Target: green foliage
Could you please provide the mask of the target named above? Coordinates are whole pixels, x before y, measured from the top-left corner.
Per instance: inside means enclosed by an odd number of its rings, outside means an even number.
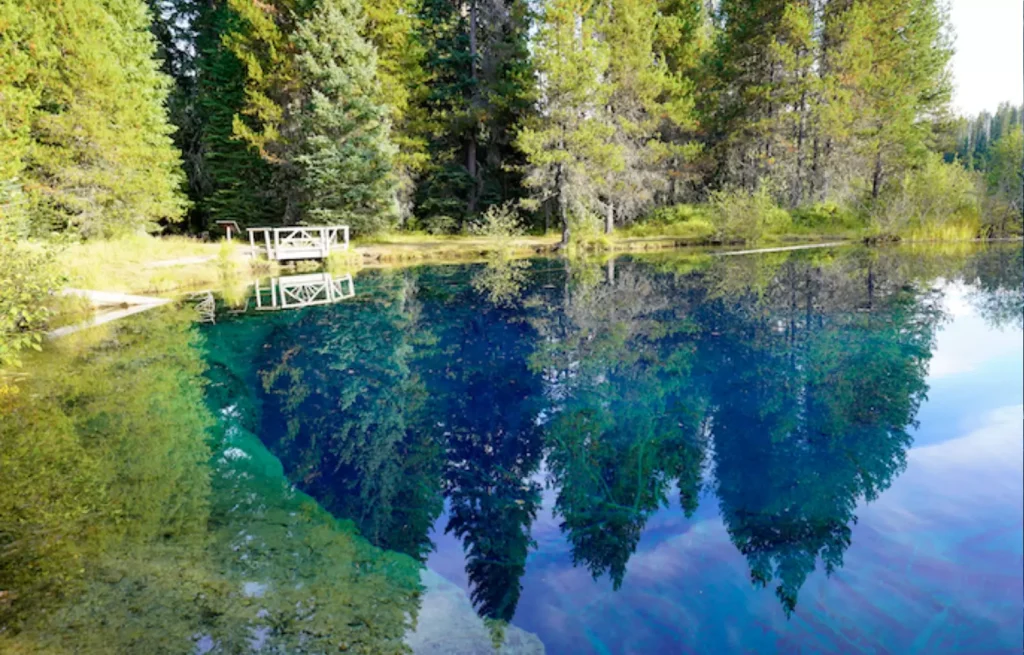
[[[1024,120],[1024,107],[1007,103],[1001,103],[994,113],[985,111],[976,116],[959,118],[950,125],[947,136],[944,155],[947,161],[959,160],[967,169],[989,171],[994,162],[996,144],[1003,138],[1010,135],[1019,128]]]
[[[52,298],[63,282],[55,264],[55,252],[52,248],[22,244],[0,224],[0,369],[21,364],[19,352],[28,348],[40,350],[43,332],[51,315]]]
[[[315,224],[348,224],[355,236],[377,232],[392,226],[398,215],[391,161],[395,151],[389,139],[388,109],[379,100],[379,87],[376,77],[376,56],[372,46],[359,34],[365,19],[360,5],[354,0],[320,0],[298,26],[295,34],[296,64],[307,95],[295,111],[299,115],[297,153],[293,160],[299,171],[303,221]]]
[[[810,231],[845,230],[852,230],[864,227],[864,221],[858,214],[848,207],[832,201],[825,201],[799,207],[792,211],[793,227]]]
[[[622,167],[621,149],[610,140],[616,130],[602,115],[613,88],[607,80],[610,53],[607,43],[602,40],[588,3],[577,0],[550,0],[544,6],[534,52],[535,65],[542,80],[542,112],[519,132],[516,145],[525,153],[529,165],[524,184],[533,192],[532,203],[535,208],[548,201],[555,202],[562,223],[563,245],[568,245],[571,231],[570,216],[587,217],[601,206],[599,198],[602,188],[609,183],[611,172]]]
[[[769,234],[784,232],[791,224],[792,220],[789,213],[778,206],[767,187],[763,186],[752,192],[737,188],[714,192],[710,199],[710,210],[713,225],[719,238],[728,241],[740,241],[746,243],[756,243]]]
[[[695,239],[702,239],[712,236],[715,231],[705,208],[689,204],[680,203],[663,207],[656,209],[625,230],[620,232],[620,236],[631,237],[664,236],[691,237]]]
[[[907,173],[899,184],[890,185],[873,211],[874,227],[883,234],[932,239],[972,238],[978,234],[980,219],[979,180],[975,174],[956,164],[946,164],[938,154],[928,156],[923,165]]]
[[[985,217],[990,226],[998,235],[1020,234],[1024,225],[1024,129],[1019,124],[1003,134],[993,145],[986,175],[986,180],[989,197],[989,207]]]
[[[471,234],[495,239],[504,244],[524,234],[524,229],[518,212],[512,203],[507,203],[500,205],[491,205],[481,218],[470,227]]]
[[[33,231],[69,230],[89,238],[156,229],[158,222],[179,220],[187,203],[181,193],[180,157],[172,145],[165,106],[170,81],[157,69],[155,42],[149,30],[150,16],[144,0],[105,2],[98,0],[70,0],[58,3],[41,0],[6,0],[0,7],[0,24],[4,33],[0,52],[0,161],[0,180],[17,179],[28,197],[28,214]]]
[[[422,64],[427,77],[427,92],[422,96],[423,138],[429,141],[429,160],[425,162],[415,197],[415,215],[421,219],[447,215],[456,221],[459,232],[482,210],[491,205],[517,199],[521,194],[522,155],[513,143],[518,127],[533,113],[536,90],[531,59],[527,46],[532,20],[530,5],[523,0],[509,0],[488,4],[475,1],[425,0],[420,3],[418,40],[427,52]]]

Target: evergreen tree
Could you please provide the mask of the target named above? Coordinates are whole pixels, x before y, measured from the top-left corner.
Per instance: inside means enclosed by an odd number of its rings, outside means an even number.
[[[712,27],[703,0],[659,0],[656,39],[654,45],[654,55],[665,62],[667,74],[664,96],[669,119],[661,125],[662,139],[672,147],[665,162],[668,188],[663,198],[667,203],[679,202],[687,185],[699,179],[694,164],[701,147],[695,133],[699,125],[696,103],[702,61],[711,43]]]
[[[469,219],[491,206],[519,196],[520,181],[515,171],[523,160],[513,146],[515,132],[531,110],[533,82],[527,43],[531,15],[525,0],[424,0],[421,17],[421,40],[429,52],[424,65],[430,80],[430,91],[425,101],[430,137],[431,164],[426,168],[417,197],[417,215],[432,229],[462,229]]]
[[[427,119],[425,100],[429,92],[425,64],[427,50],[420,36],[423,29],[421,10],[422,0],[386,0],[382,2],[363,2],[366,19],[365,34],[377,50],[381,100],[391,111],[392,140],[398,149],[394,162],[401,216],[403,221],[411,216],[417,179],[429,165]]]
[[[998,226],[998,234],[1021,233],[1024,216],[1024,132],[1019,124],[1009,129],[994,144],[992,148],[986,180],[990,196],[993,200],[991,211],[993,223]]]
[[[217,220],[235,220],[242,226],[280,223],[284,214],[284,199],[275,191],[273,166],[250,143],[240,138],[235,131],[237,120],[246,107],[246,67],[235,52],[228,47],[225,35],[244,29],[245,24],[236,12],[223,1],[218,0],[202,8],[197,15],[194,27],[197,56],[194,106],[197,153],[186,167],[199,214],[193,222],[205,228]]]
[[[356,234],[374,232],[391,225],[398,215],[391,161],[395,150],[389,139],[389,110],[379,99],[375,50],[360,34],[365,20],[361,6],[353,0],[321,0],[299,24],[295,35],[296,59],[303,91],[292,112],[297,118],[295,164],[298,169],[302,218],[311,223],[348,224]]]
[[[748,189],[756,188],[769,173],[779,148],[775,119],[783,108],[776,104],[777,82],[787,73],[773,55],[773,46],[782,33],[788,2],[784,0],[771,0],[756,3],[745,0],[723,0],[718,9],[718,20],[721,25],[713,53],[709,59],[709,71],[712,81],[705,103],[705,124],[715,164],[711,182],[715,185],[736,184]]]
[[[0,54],[0,70],[5,71],[0,84],[0,147],[4,160],[0,172],[7,179],[16,178],[29,197],[29,218],[36,231],[71,230],[88,238],[156,228],[159,222],[180,220],[185,206],[179,158],[172,145],[165,104],[170,82],[158,69],[155,40],[149,31],[150,15],[143,0],[72,0],[56,3],[40,0],[10,0],[2,5],[5,27]]]
[[[544,7],[535,43],[534,54],[540,86],[540,111],[535,120],[520,131],[516,144],[525,153],[528,163],[525,185],[533,191],[533,206],[550,200],[555,202],[562,226],[562,246],[569,244],[571,219],[586,220],[601,207],[600,195],[614,171],[623,169],[621,148],[611,142],[615,130],[607,119],[605,111],[612,89],[607,80],[609,46],[598,37],[593,4],[586,0],[549,0]]]
[[[622,154],[622,167],[613,174],[604,195],[606,206],[605,232],[611,233],[617,215],[620,222],[633,219],[652,203],[656,193],[666,188],[668,160],[675,152],[661,137],[667,132],[673,134],[691,124],[691,101],[687,88],[671,75],[666,59],[655,55],[659,28],[659,9],[655,0],[609,0],[604,8],[601,30],[604,40],[615,55],[610,58],[607,76],[611,89],[607,110],[615,130],[614,141]],[[679,41],[694,36],[680,32],[691,27],[676,24],[671,26],[675,32],[673,46],[677,53],[688,45]],[[677,21],[689,18],[676,15]]]
[[[952,54],[946,31],[946,16],[935,0],[878,0],[868,3],[873,26],[868,39],[871,49],[871,75],[865,77],[862,89],[865,110],[860,118],[861,126],[858,132],[862,145],[861,150],[868,160],[868,179],[872,199],[877,199],[892,174],[920,161],[929,146],[934,120],[942,116],[950,99],[951,87],[947,66]]]

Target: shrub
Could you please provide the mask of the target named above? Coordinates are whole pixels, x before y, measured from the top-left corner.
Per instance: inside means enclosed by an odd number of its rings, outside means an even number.
[[[651,212],[637,223],[621,231],[622,236],[633,237],[664,236],[689,237],[700,239],[708,238],[716,231],[707,216],[707,212],[701,208],[685,204],[678,204],[659,208]]]
[[[507,242],[524,234],[524,228],[513,202],[507,202],[501,205],[492,205],[479,220],[470,225],[469,232],[474,235],[496,239],[500,242]]]
[[[645,223],[667,226],[683,223],[707,221],[707,214],[703,209],[692,205],[682,203],[658,208],[651,212],[643,221]]]
[[[55,269],[53,249],[37,248],[20,243],[0,226],[0,368],[20,365],[19,351],[28,348],[40,349],[43,332],[50,317],[50,300],[63,281]]]
[[[422,219],[422,226],[425,231],[432,235],[446,235],[455,233],[458,229],[458,225],[455,219],[449,216],[443,215],[436,215]]]
[[[767,186],[762,186],[756,191],[734,188],[714,192],[710,199],[710,210],[713,224],[719,238],[726,240],[738,240],[748,243],[758,242],[768,234],[783,232],[793,224],[790,214],[776,204]]]
[[[847,230],[859,228],[864,226],[864,221],[851,209],[831,201],[825,201],[798,208],[792,212],[793,227],[800,229],[820,231],[821,230]]]
[[[956,163],[945,163],[939,154],[928,156],[922,166],[909,172],[897,183],[889,186],[872,211],[874,227],[882,234],[901,236],[910,239],[939,239],[943,240],[971,238],[977,235],[980,229],[979,176]]]
[[[597,251],[610,249],[611,245],[609,238],[603,231],[602,222],[597,216],[591,213],[571,213],[570,218],[570,255],[574,251]]]

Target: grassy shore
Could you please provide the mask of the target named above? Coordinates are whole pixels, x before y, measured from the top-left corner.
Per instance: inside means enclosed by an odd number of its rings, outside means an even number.
[[[58,263],[69,287],[143,295],[166,296],[207,289],[223,289],[248,283],[251,279],[289,271],[319,270],[319,266],[308,263],[283,267],[250,257],[247,244],[239,242],[204,242],[191,238],[138,236],[119,240],[78,243],[64,247],[58,254]],[[365,267],[405,265],[423,263],[467,262],[482,261],[499,251],[510,257],[527,257],[553,254],[559,251],[560,235],[528,236],[510,239],[464,236],[439,236],[422,233],[398,233],[353,241],[352,251],[331,258],[327,265],[330,270],[350,271]],[[706,235],[670,234],[634,234],[629,231],[621,231],[611,235],[595,235],[582,247],[591,251],[609,253],[641,253],[683,248],[706,248],[711,246],[752,247],[739,244],[713,244]],[[863,235],[853,232],[836,231],[831,233],[796,233],[772,236],[757,245],[763,247],[860,240]]]

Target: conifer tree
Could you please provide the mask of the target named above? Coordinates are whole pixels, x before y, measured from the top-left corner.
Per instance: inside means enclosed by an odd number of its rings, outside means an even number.
[[[377,68],[381,89],[381,101],[390,108],[392,125],[391,138],[398,150],[394,163],[402,221],[409,218],[412,212],[416,181],[429,164],[428,144],[429,138],[425,100],[429,92],[426,65],[427,50],[422,39],[423,21],[420,11],[422,0],[385,0],[381,2],[367,0],[362,4],[367,18],[365,34],[377,50],[378,62]]]
[[[424,102],[430,136],[430,158],[417,195],[417,214],[429,224],[446,224],[451,228],[464,228],[468,220],[489,207],[518,197],[521,184],[516,171],[522,163],[522,156],[514,147],[514,135],[532,108],[534,83],[527,44],[531,15],[526,0],[424,0],[420,20],[422,30],[419,37],[428,52],[424,64],[431,89]]]
[[[660,29],[663,22],[669,30],[673,54],[684,57],[693,45],[682,40],[695,38],[691,22],[695,18],[684,13],[689,7],[680,7],[680,12],[670,16],[660,16],[656,0],[608,0],[603,9],[600,28],[602,36],[614,56],[610,58],[607,76],[611,89],[607,110],[614,129],[614,141],[622,154],[622,167],[612,175],[604,195],[606,216],[605,232],[612,232],[616,216],[620,221],[633,219],[652,203],[656,194],[667,187],[667,163],[671,157],[685,154],[664,140],[663,135],[676,135],[692,125],[692,98],[687,87],[671,74],[666,57],[657,56]],[[677,66],[690,66],[693,62],[676,62]]]
[[[202,8],[196,16],[194,28],[197,59],[195,66],[195,97],[190,101],[193,105],[196,148],[195,161],[187,161],[186,169],[190,176],[190,185],[200,214],[194,222],[205,229],[216,220],[236,220],[241,226],[281,223],[285,213],[284,197],[275,188],[275,169],[268,159],[260,156],[257,146],[241,137],[236,130],[247,104],[247,68],[228,44],[227,35],[246,29],[247,24],[224,0],[218,0]]]
[[[928,149],[936,119],[943,117],[951,95],[951,83],[947,67],[952,54],[946,28],[946,15],[935,0],[875,0],[868,3],[873,23],[867,43],[870,47],[871,74],[865,77],[861,91],[864,97],[859,136],[869,165],[868,180],[871,197],[876,200],[893,173],[921,161]]]
[[[301,217],[309,223],[349,224],[355,234],[372,232],[391,225],[397,216],[392,160],[395,150],[389,139],[389,109],[381,102],[374,47],[360,35],[366,19],[357,0],[319,0],[297,27],[294,39],[296,59],[303,90],[291,112],[298,120],[292,129],[296,135],[294,164],[297,168],[301,193]]]
[[[696,132],[699,125],[699,115],[696,107],[698,84],[701,77],[703,60],[711,44],[712,26],[703,0],[658,0],[658,21],[653,55],[666,63],[667,77],[663,99],[668,118],[661,126],[662,139],[671,146],[665,165],[665,173],[668,177],[668,189],[662,200],[668,203],[679,202],[688,183],[698,180],[694,164],[701,147]]]
[[[177,221],[185,209],[179,157],[172,145],[165,104],[170,81],[158,71],[155,40],[149,31],[150,17],[144,0],[69,0],[57,4],[46,0],[12,0],[3,4],[4,33],[0,50],[0,112],[0,148],[3,155],[2,174],[16,179],[29,198],[29,216],[35,231],[70,230],[89,238],[155,228],[160,221]]]
[[[551,200],[556,204],[562,227],[562,246],[569,245],[571,219],[588,219],[601,208],[600,195],[606,187],[613,172],[622,170],[622,157],[619,147],[612,142],[614,128],[609,122],[605,111],[612,89],[607,80],[609,57],[608,45],[597,34],[594,7],[589,0],[549,0],[545,4],[535,44],[535,61],[540,84],[540,113],[536,119],[521,130],[517,142],[528,162],[525,184],[533,193],[533,206]]]

